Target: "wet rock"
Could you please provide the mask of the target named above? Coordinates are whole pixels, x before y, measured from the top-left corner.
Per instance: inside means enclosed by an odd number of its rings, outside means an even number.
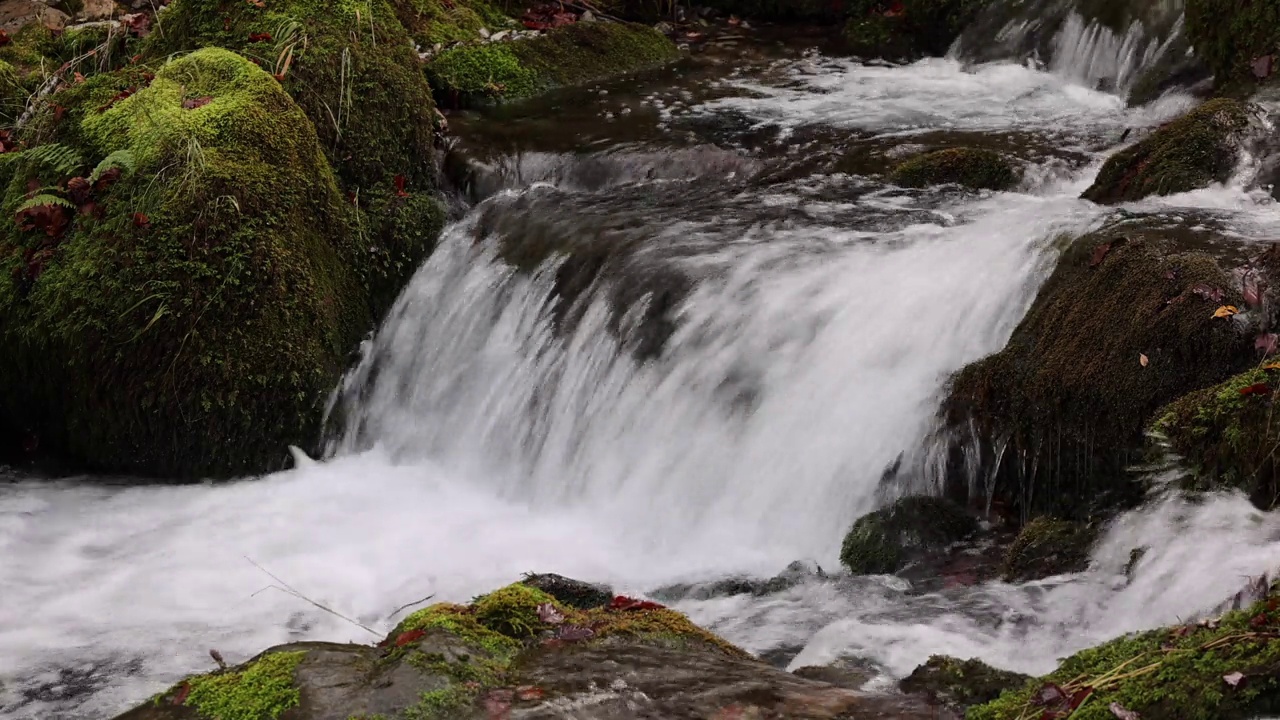
[[[1186,720],[1190,718],[1241,720],[1272,714],[1280,701],[1280,616],[1274,610],[1277,600],[1273,597],[1215,619],[1126,636],[1068,657],[1055,671],[1006,693],[992,702],[969,709],[966,720],[1013,720],[1057,712],[1088,694],[1088,704],[1070,716],[1088,718],[1120,717],[1112,708],[1128,711],[1145,720]]]
[[[1072,241],[1003,351],[965,367],[953,379],[944,410],[956,449],[949,484],[956,497],[965,497],[972,481],[993,492],[996,500],[1024,518],[1046,513],[1072,519],[1087,517],[1092,510],[1135,503],[1142,493],[1125,470],[1142,456],[1143,432],[1158,409],[1187,392],[1212,385],[1256,363],[1255,329],[1267,321],[1259,311],[1229,318],[1213,317],[1220,306],[1245,307],[1243,289],[1233,270],[1251,262],[1249,247],[1205,233],[1164,231],[1135,221]]]
[[[822,682],[850,690],[861,690],[870,681],[883,673],[883,669],[873,662],[859,657],[846,657],[824,666],[807,666],[794,670],[793,674],[806,679]]]
[[[805,679],[771,667],[693,625],[679,613],[648,603],[578,611],[527,585],[513,585],[482,597],[472,606],[437,605],[412,614],[377,647],[303,642],[274,648],[244,665],[185,680],[156,698],[121,716],[119,720],[175,720],[194,716],[252,718],[287,716],[296,720],[366,717],[503,717],[610,720],[752,717],[825,718],[900,718],[911,720],[937,717],[923,702],[900,696],[872,696]]]
[[[686,599],[703,600],[718,597],[746,594],[761,596],[783,592],[808,580],[827,578],[825,574],[816,564],[795,561],[775,577],[765,579],[742,576],[723,579],[705,583],[688,583],[666,586],[653,591],[652,595],[660,600],[671,602]]]
[[[523,584],[545,592],[559,602],[567,606],[584,610],[607,605],[614,598],[611,588],[601,585],[586,583],[555,574],[532,574],[521,580]]]
[[[1280,38],[1280,26],[1275,21],[1279,8],[1274,0],[1260,0],[1255,2],[1226,5],[1210,0],[1188,0],[1185,7],[1186,31],[1198,57],[1202,58],[1214,76],[1218,87],[1222,91],[1245,95],[1259,83],[1272,80],[1275,64],[1262,73],[1255,71],[1257,59],[1275,54]]]
[[[978,528],[977,521],[961,507],[946,499],[919,496],[903,498],[890,506],[862,517],[855,522],[843,541],[840,557],[842,564],[854,574],[887,574],[896,572],[928,553],[942,549],[975,533]]]
[[[1040,517],[1028,523],[1022,530],[1007,551],[1002,568],[1003,578],[1009,582],[1024,582],[1067,573],[1080,572],[1088,568],[1091,546],[1097,535],[1096,529],[1086,524],[1066,521],[1047,517]]]
[[[1244,104],[1228,99],[1216,99],[1203,104],[1185,116],[1162,127],[1143,140],[1109,158],[1092,186],[1081,197],[1105,205],[1137,200],[1152,195],[1168,195],[1203,188],[1214,182],[1225,182],[1235,170],[1245,130],[1249,127],[1249,114]]]
[[[965,660],[935,655],[899,683],[899,689],[904,693],[922,695],[946,708],[963,715],[970,707],[990,702],[1007,690],[1015,689],[1025,684],[1031,677],[1018,673],[996,669],[976,659]]]
[[[971,148],[951,148],[922,154],[906,160],[893,169],[889,177],[890,181],[901,186],[917,188],[945,184],[956,184],[973,189],[1006,190],[1016,185],[1019,179],[1018,172],[1010,161],[999,153],[990,150]]]
[[[855,0],[849,9],[849,18],[841,36],[846,50],[854,55],[865,58],[880,58],[888,60],[913,60],[921,57],[945,55],[962,30],[976,17],[987,0],[903,0],[897,4],[874,0]]]

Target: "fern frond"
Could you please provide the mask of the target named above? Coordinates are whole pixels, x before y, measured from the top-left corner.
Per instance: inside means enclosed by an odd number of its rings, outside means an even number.
[[[119,150],[110,154],[95,167],[88,179],[90,183],[96,183],[104,173],[113,168],[118,168],[124,173],[132,173],[136,166],[136,161],[132,152],[128,150]]]
[[[43,169],[52,171],[59,175],[66,176],[76,176],[84,163],[82,156],[73,148],[56,143],[51,143],[35,147],[26,151],[26,157],[40,165]]]
[[[59,206],[70,209],[75,209],[76,207],[73,203],[66,199],[59,196],[45,193],[47,194],[38,194],[20,204],[15,212],[19,213],[35,207],[48,205]]]

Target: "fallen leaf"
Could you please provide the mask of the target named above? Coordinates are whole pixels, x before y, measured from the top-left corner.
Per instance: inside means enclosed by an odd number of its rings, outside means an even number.
[[[150,221],[147,215],[141,212],[135,212],[133,215],[133,222],[135,226],[142,228],[146,228],[150,226]]]
[[[1094,248],[1089,265],[1091,267],[1095,267],[1101,264],[1106,256],[1112,248],[1112,244],[1108,242],[1099,245]]]
[[[210,96],[201,96],[203,97],[185,99],[183,102],[183,108],[189,110],[200,108],[210,103],[214,99]]]
[[[395,185],[398,197],[409,197],[409,193],[405,189],[407,183],[406,178],[403,174],[397,174],[394,178],[394,185]]]
[[[1262,351],[1264,356],[1275,353],[1280,344],[1280,336],[1274,333],[1265,333],[1257,336],[1255,340],[1255,349]]]
[[[73,82],[77,84],[81,83],[85,81],[85,76],[79,72],[75,72],[73,76]]]
[[[425,631],[422,629],[417,629],[402,633],[395,638],[394,645],[396,647],[400,647],[416,641],[425,635]]]
[[[272,34],[265,32],[260,33],[253,33],[248,36],[248,40],[252,43],[269,42],[273,40]]]
[[[54,113],[53,115],[55,123],[60,122],[66,114],[67,108],[59,105],[55,105],[53,109]]]
[[[1271,388],[1265,383],[1257,383],[1247,387],[1241,388],[1239,392],[1241,396],[1248,396],[1255,395],[1264,397],[1269,396],[1272,392]]]
[[[1212,317],[1215,318],[1227,318],[1236,315],[1239,311],[1237,307],[1232,305],[1222,305],[1214,313]]]
[[[1238,688],[1245,679],[1245,677],[1241,672],[1236,671],[1223,676],[1223,680],[1230,686],[1233,688]]]
[[[537,614],[540,620],[545,623],[555,625],[561,624],[565,621],[565,617],[553,604],[549,602],[538,605],[536,609]]]
[[[136,37],[141,38],[149,34],[151,25],[151,17],[145,13],[134,13],[121,16],[120,20],[127,29],[128,33],[132,34]]]
[[[262,0],[246,0],[247,5],[253,6],[261,9],[266,7],[266,3]]]
[[[1140,715],[1136,712],[1129,710],[1125,708],[1117,702],[1112,702],[1109,706],[1109,710],[1114,716],[1120,720],[1140,720]]]
[[[1149,364],[1149,358],[1144,354],[1140,353],[1139,360],[1141,366],[1146,368]]]
[[[178,691],[173,698],[172,704],[178,706],[184,704],[191,691],[191,685],[187,682],[183,682]]]
[[[526,702],[540,700],[545,697],[545,691],[539,687],[533,686],[518,686],[515,691],[515,695],[516,699]]]
[[[100,191],[105,190],[119,180],[122,175],[121,169],[117,167],[112,167],[102,173],[97,181],[94,185],[94,191]]]
[[[13,41],[6,31],[0,29],[0,46],[8,45]]]
[[[1192,293],[1209,300],[1220,303],[1224,296],[1224,291],[1219,288],[1214,288],[1202,283],[1194,286],[1190,289]]]

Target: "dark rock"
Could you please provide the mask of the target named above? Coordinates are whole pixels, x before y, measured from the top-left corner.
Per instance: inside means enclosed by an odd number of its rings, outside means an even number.
[[[1203,188],[1214,182],[1225,182],[1235,170],[1245,130],[1249,127],[1249,116],[1244,104],[1228,99],[1216,99],[1203,104],[1185,116],[1158,129],[1148,137],[1109,158],[1092,186],[1081,197],[1105,205],[1137,200],[1152,195],[1168,195]]]
[[[927,662],[914,670],[911,675],[901,681],[899,687],[902,692],[909,694],[920,694],[961,715],[971,707],[995,700],[1004,692],[1024,685],[1031,677],[1018,673],[996,669],[976,659],[964,660],[943,656],[931,656]]]
[[[808,666],[796,669],[793,674],[806,679],[822,682],[850,690],[861,690],[869,681],[883,674],[883,669],[874,662],[862,658],[846,657],[824,666]]]
[[[852,54],[864,58],[881,58],[889,60],[911,60],[926,56],[943,56],[963,30],[976,16],[987,0],[902,0],[900,10],[894,13],[889,3],[878,0],[854,0],[849,6],[849,19],[842,32],[845,49]]]
[[[743,576],[733,577],[702,583],[687,583],[665,586],[651,592],[652,596],[665,602],[673,602],[685,599],[703,600],[718,597],[746,594],[761,596],[782,592],[811,579],[825,579],[826,575],[818,565],[795,560],[776,576],[766,579]]]
[[[853,574],[885,574],[897,572],[926,553],[942,549],[975,533],[978,528],[977,521],[961,507],[946,499],[919,496],[903,498],[890,506],[862,517],[855,522],[843,541],[840,560]]]
[[[589,609],[609,604],[613,597],[612,589],[607,586],[582,582],[554,574],[532,574],[525,577],[521,582],[526,585],[546,593],[562,604],[579,609]]]
[[[1006,190],[1017,184],[1020,176],[1011,162],[999,153],[990,150],[971,148],[954,148],[926,153],[909,159],[898,165],[890,174],[889,179],[900,186],[917,188],[945,184],[956,184],[973,189]]]
[[[1061,574],[1079,572],[1087,569],[1092,544],[1097,535],[1096,528],[1088,525],[1045,517],[1041,517],[1031,521],[1025,526],[1009,548],[1003,564],[1002,573],[1005,580],[1011,582],[1024,582]]]

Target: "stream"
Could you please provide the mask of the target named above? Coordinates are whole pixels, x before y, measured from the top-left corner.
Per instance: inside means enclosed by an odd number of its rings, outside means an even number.
[[[780,593],[679,600],[674,606],[741,647],[791,668],[855,658],[874,666],[883,689],[935,653],[979,658],[1002,668],[1044,674],[1066,654],[1116,636],[1209,612],[1252,577],[1280,568],[1280,520],[1229,494],[1193,502],[1169,495],[1116,520],[1095,549],[1090,571],[1023,585],[992,583],[921,595],[897,577],[839,577],[836,553],[850,522],[884,502],[884,469],[926,445],[950,373],[1002,347],[1055,263],[1062,242],[1124,215],[1202,225],[1245,242],[1274,238],[1276,210],[1269,194],[1248,188],[1251,160],[1229,184],[1112,209],[1077,199],[1128,130],[1135,137],[1189,109],[1196,100],[1175,92],[1138,109],[1099,87],[1122,87],[1137,66],[1119,56],[1157,52],[1162,42],[1110,36],[1077,20],[1058,32],[1058,61],[932,59],[901,67],[832,57],[815,40],[728,38],[672,70],[556,94],[524,105],[450,117],[458,155],[470,163],[469,210],[446,231],[334,398],[341,420],[328,457],[274,475],[214,485],[133,485],[125,478],[47,479],[0,474],[0,718],[45,720],[109,718],[191,672],[209,671],[214,647],[233,665],[274,644],[303,639],[369,642],[395,625],[397,608],[425,597],[462,601],[531,572],[554,572],[642,595],[667,585],[738,577],[769,578],[797,559],[828,571]],[[501,243],[523,235],[635,243],[634,266],[690,282],[661,350],[643,359],[627,345],[625,329],[643,321],[644,305],[620,308],[607,286],[583,297],[572,324],[558,322],[547,301],[557,266],[519,273],[500,258]],[[913,151],[963,144],[999,147],[1024,163],[1023,184],[1007,193],[901,189],[876,179],[877,171]],[[348,622],[284,591],[283,584],[354,621]],[[1151,548],[1126,579],[1129,554],[1138,545]]]

